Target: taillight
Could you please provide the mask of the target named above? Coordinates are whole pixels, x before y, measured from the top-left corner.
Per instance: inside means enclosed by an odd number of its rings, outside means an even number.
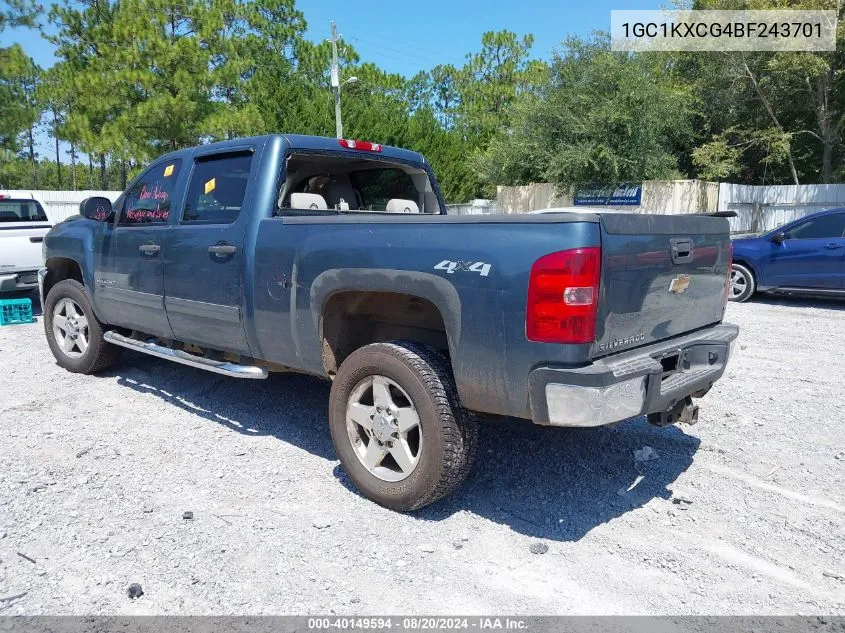
[[[382,152],[382,145],[370,142],[351,139],[338,139],[339,144],[344,148],[362,151],[375,152]]]
[[[526,336],[531,341],[554,343],[590,343],[594,341],[600,276],[601,249],[597,247],[571,249],[549,254],[537,260],[532,267],[529,280],[526,319]]]
[[[734,246],[732,240],[730,243],[728,263],[726,277],[725,290],[723,300],[724,305],[727,306],[730,294],[731,284],[731,278],[732,266],[733,254]]]

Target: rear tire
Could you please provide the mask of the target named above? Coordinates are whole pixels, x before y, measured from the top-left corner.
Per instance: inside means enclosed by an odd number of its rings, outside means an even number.
[[[76,280],[68,279],[59,282],[50,289],[43,308],[45,331],[49,346],[58,364],[67,370],[76,373],[91,374],[104,370],[116,362],[120,356],[121,348],[108,343],[103,339],[104,327],[96,318],[84,286]]]
[[[470,469],[476,450],[478,429],[474,417],[460,406],[451,370],[445,358],[433,348],[407,341],[395,341],[368,345],[353,352],[341,365],[331,388],[329,418],[332,441],[342,465],[354,484],[365,496],[379,504],[397,511],[416,510],[447,496],[464,480]]]
[[[734,263],[732,265],[730,280],[729,297],[730,301],[745,302],[756,292],[756,281],[752,272],[749,268],[742,264]]]

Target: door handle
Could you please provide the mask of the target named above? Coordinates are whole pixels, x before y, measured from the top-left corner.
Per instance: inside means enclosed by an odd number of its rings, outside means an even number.
[[[839,248],[843,245],[835,242],[831,242],[826,244],[825,243],[825,248],[828,249],[834,249]]]
[[[227,255],[233,254],[237,251],[237,247],[233,245],[225,243],[220,243],[208,247],[208,251],[214,254],[218,257],[223,257]]]
[[[138,249],[141,253],[150,255],[154,255],[159,253],[161,249],[160,245],[152,244],[143,244],[138,247]]]
[[[675,238],[670,239],[671,255],[671,259],[675,264],[679,264],[691,262],[693,259],[694,252],[692,239],[682,238]]]

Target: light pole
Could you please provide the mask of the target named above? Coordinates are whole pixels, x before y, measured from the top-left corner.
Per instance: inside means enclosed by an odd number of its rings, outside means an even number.
[[[334,94],[335,117],[336,123],[336,137],[339,139],[343,138],[343,129],[341,111],[340,94],[342,85],[354,83],[358,81],[357,77],[350,77],[341,83],[337,47],[337,32],[335,23],[331,21],[332,62],[331,73],[331,84]]]

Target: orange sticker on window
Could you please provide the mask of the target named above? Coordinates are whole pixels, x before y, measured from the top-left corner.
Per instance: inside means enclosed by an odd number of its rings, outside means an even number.
[[[205,183],[204,188],[204,194],[208,194],[214,190],[216,186],[216,180],[217,179],[213,178],[211,179]]]
[[[170,164],[165,167],[164,173],[164,177],[168,177],[172,175],[173,174],[175,165],[174,164]]]

